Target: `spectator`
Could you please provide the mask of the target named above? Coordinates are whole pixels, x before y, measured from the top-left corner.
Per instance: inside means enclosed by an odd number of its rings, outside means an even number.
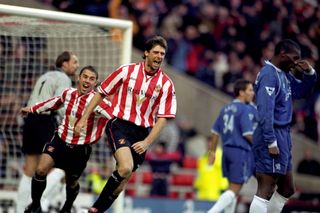
[[[218,146],[216,152],[216,157],[215,161],[213,165],[209,165],[208,160],[208,151],[198,158],[197,165],[197,177],[194,183],[194,187],[196,190],[196,197],[198,200],[217,201],[220,196],[222,192],[228,188],[228,180],[222,176],[222,150],[220,146]],[[212,149],[213,143],[210,143],[211,139],[210,135],[207,139],[207,145],[208,149]]]
[[[180,155],[176,153],[173,153],[167,152],[166,147],[166,142],[161,141],[157,143],[156,143],[152,151],[148,152],[146,155],[146,160],[148,160],[152,173],[152,184],[151,188],[150,195],[155,196],[167,196],[169,191],[168,190],[168,179],[169,177],[171,164],[176,161],[180,160]]]
[[[299,163],[297,168],[297,172],[303,174],[313,175],[316,176],[320,176],[320,163],[315,159],[314,158],[312,154],[312,150],[310,148],[306,148],[304,151],[304,157]]]

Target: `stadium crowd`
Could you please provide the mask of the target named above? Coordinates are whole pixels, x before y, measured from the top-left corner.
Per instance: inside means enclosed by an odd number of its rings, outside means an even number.
[[[136,1],[124,0],[99,0],[93,1],[49,0],[45,2],[52,4],[60,10],[64,11],[132,20],[134,24],[134,38],[133,42],[135,47],[141,49],[144,41],[154,34],[160,34],[168,40],[167,62],[179,72],[183,72],[196,78],[213,87],[220,89],[228,94],[232,91],[233,82],[237,79],[244,78],[253,82],[264,61],[271,58],[275,43],[282,38],[289,38],[301,44],[303,54],[302,57],[308,59],[317,70],[320,65],[319,51],[320,39],[320,8],[317,0],[275,0],[271,1],[261,0],[247,0],[243,1],[237,0],[226,1],[220,0],[159,0],[155,1],[141,0]],[[320,91],[319,83],[313,95],[306,101],[300,101],[295,103],[294,121],[296,130],[305,134],[316,141],[317,140],[316,117],[314,106]]]

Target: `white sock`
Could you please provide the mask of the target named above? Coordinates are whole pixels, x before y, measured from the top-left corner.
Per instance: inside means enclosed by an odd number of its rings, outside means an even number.
[[[42,210],[45,212],[46,210],[47,212],[51,201],[53,201],[57,195],[58,194],[60,193],[60,188],[61,184],[60,183],[61,179],[65,176],[65,174],[63,170],[54,168],[50,172],[47,177],[47,183],[45,191],[44,189],[43,195],[41,201]]]
[[[234,213],[236,208],[237,201],[236,197],[235,197],[232,202],[232,203],[225,207],[224,213]]]
[[[288,200],[288,198],[286,198],[281,195],[276,191],[275,191],[272,196],[269,202],[268,208],[267,209],[267,213],[280,213],[283,208],[285,204]]]
[[[19,183],[17,195],[17,213],[24,213],[25,208],[31,203],[31,183],[32,177],[30,177],[24,174],[23,173]]]
[[[267,209],[269,202],[268,200],[261,198],[255,195],[254,196],[254,197],[250,206],[249,213],[267,213]]]
[[[234,192],[230,190],[227,190],[220,196],[218,200],[213,206],[211,209],[209,209],[208,213],[218,213],[225,209],[228,206],[234,201],[236,197]]]

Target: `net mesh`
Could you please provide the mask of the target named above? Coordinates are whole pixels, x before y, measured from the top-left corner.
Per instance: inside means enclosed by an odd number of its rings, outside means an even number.
[[[117,38],[122,36],[115,34],[122,32],[90,25],[69,23],[64,22],[17,16],[0,16],[0,122],[0,184],[1,188],[11,188],[15,189],[22,171],[22,167],[24,162],[24,157],[21,152],[22,137],[21,132],[23,123],[23,119],[18,115],[20,108],[26,105],[34,84],[40,75],[53,68],[57,56],[62,52],[66,50],[74,52],[79,57],[80,68],[86,65],[92,65],[99,71],[99,79],[103,80],[107,74],[118,67],[121,61],[121,50],[122,40]],[[81,180],[84,187],[88,187],[88,184],[84,184],[86,175],[92,170],[104,170],[106,165],[110,160],[110,153],[104,138],[103,140],[93,146],[93,153],[84,175]]]

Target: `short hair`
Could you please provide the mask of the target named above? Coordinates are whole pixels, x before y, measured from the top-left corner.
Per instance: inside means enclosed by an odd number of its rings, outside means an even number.
[[[297,43],[290,39],[285,39],[283,40],[282,40],[278,43],[276,44],[274,54],[276,55],[278,55],[282,52],[280,51],[285,51],[287,53],[292,52],[296,50],[301,50],[299,45]]]
[[[90,65],[84,67],[80,70],[79,77],[83,72],[83,71],[87,69],[88,70],[89,70],[94,73],[95,73],[96,77],[97,80],[98,78],[98,73],[94,67]]]
[[[253,84],[249,81],[244,79],[239,79],[235,81],[234,84],[234,96],[237,97],[240,95],[240,91],[245,91],[247,88],[249,84]]]
[[[56,62],[56,66],[57,68],[61,68],[64,62],[66,62],[70,61],[72,55],[76,55],[72,52],[68,51],[65,51],[63,52],[57,57]]]
[[[145,45],[144,46],[144,51],[145,51],[149,52],[152,48],[158,45],[162,47],[166,50],[167,50],[167,41],[161,36],[155,36],[146,41]],[[147,56],[143,55],[143,59],[147,58],[145,57]]]

